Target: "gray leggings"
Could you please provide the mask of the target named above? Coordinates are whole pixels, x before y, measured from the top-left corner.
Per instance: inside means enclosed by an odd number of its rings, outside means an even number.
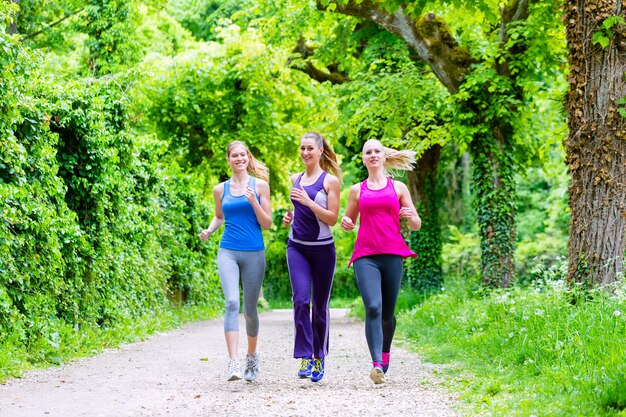
[[[395,255],[373,255],[356,259],[354,263],[354,271],[357,283],[364,305],[366,314],[365,321],[365,329],[367,342],[373,362],[382,362],[382,351],[389,352],[395,331],[396,320],[394,313],[402,279],[403,265],[401,256]]]
[[[259,328],[259,322],[257,306],[266,265],[265,251],[241,251],[219,248],[217,256],[218,271],[225,298],[224,332],[239,332],[239,326],[238,317],[240,306],[239,281],[241,276],[243,290],[244,314],[246,324],[246,332],[248,336],[258,336]]]

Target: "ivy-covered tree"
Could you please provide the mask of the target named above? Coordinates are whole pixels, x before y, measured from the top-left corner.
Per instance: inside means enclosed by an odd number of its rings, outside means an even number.
[[[565,143],[567,163],[571,172],[571,184],[569,190],[569,204],[571,212],[568,277],[570,281],[586,284],[610,284],[623,277],[626,242],[626,82],[626,10],[620,0],[566,0],[565,5],[565,19],[567,30],[570,89],[567,98],[569,136]]]

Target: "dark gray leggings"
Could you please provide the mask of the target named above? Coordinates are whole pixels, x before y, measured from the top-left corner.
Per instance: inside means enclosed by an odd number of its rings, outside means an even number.
[[[389,352],[394,335],[396,321],[394,313],[401,284],[403,269],[402,257],[397,255],[374,255],[360,258],[354,261],[354,271],[357,283],[365,308],[366,315],[365,322],[365,328],[366,338],[373,362],[382,363],[382,351]]]

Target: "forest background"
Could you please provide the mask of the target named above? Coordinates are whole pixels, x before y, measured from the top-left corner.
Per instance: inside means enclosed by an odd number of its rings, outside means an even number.
[[[0,108],[0,379],[16,376],[30,367],[54,365],[196,319],[219,316],[222,300],[215,264],[218,237],[202,243],[197,233],[209,223],[213,210],[212,187],[229,176],[224,150],[231,140],[242,140],[270,169],[274,225],[265,235],[268,266],[263,289],[266,308],[290,307],[290,286],[285,263],[286,233],[280,222],[289,202],[289,175],[302,169],[298,154],[299,137],[309,130],[322,133],[338,153],[344,173],[343,203],[348,186],[365,178],[359,151],[366,139],[376,138],[392,148],[416,150],[419,163],[414,171],[396,176],[408,184],[423,222],[423,230],[404,234],[419,258],[407,261],[399,309],[399,334],[427,360],[447,364],[445,375],[449,390],[460,393],[466,414],[519,415],[626,415],[626,296],[624,292],[626,92],[623,82],[605,90],[608,109],[602,123],[582,120],[588,108],[602,108],[580,91],[592,87],[585,76],[596,80],[624,79],[625,43],[624,11],[613,1],[451,1],[162,0],[3,0],[0,4]],[[338,259],[331,303],[362,313],[352,272],[347,266],[356,235],[334,228]],[[614,56],[612,75],[578,63],[599,56]],[[579,30],[581,9],[588,13],[588,31]]]

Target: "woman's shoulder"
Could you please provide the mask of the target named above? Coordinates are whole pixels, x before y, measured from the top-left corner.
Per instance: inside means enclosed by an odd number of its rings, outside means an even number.
[[[290,180],[292,184],[294,184],[298,177],[299,176],[303,173],[299,172],[297,173],[295,173],[290,176]]]
[[[224,188],[226,181],[225,181],[216,185],[213,190],[215,191],[213,192],[221,192],[225,189]]]
[[[392,179],[392,182],[396,191],[400,194],[408,191],[408,187],[407,186],[404,182]]]
[[[324,180],[325,183],[331,185],[335,185],[340,184],[340,181],[338,177],[330,173],[325,171],[326,173]]]
[[[358,182],[350,186],[349,191],[351,193],[360,193],[362,182]]]
[[[213,188],[213,195],[215,200],[221,200],[224,193],[225,183],[226,182],[222,182],[218,184]]]
[[[269,182],[263,179],[257,178],[255,178],[255,182],[257,189],[262,190],[268,190],[269,188]]]

